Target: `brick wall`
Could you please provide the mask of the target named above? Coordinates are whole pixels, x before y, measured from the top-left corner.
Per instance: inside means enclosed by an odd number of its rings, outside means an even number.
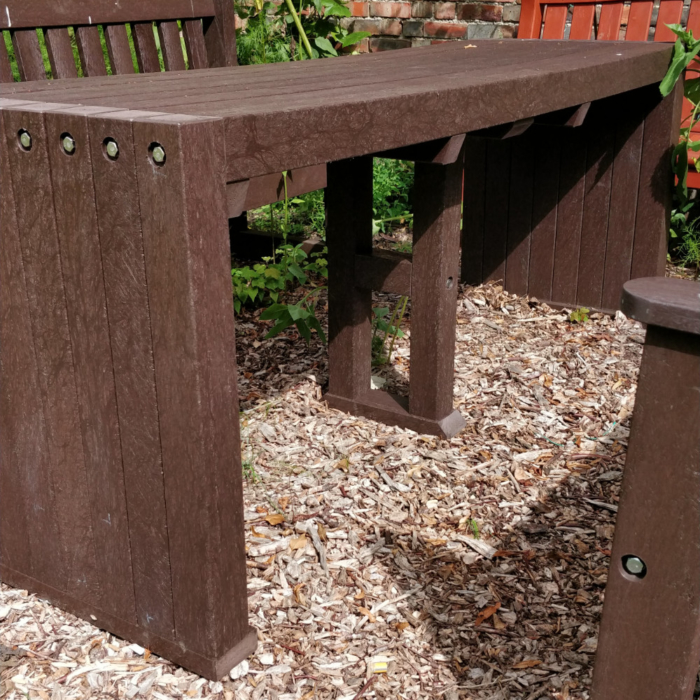
[[[343,19],[343,23],[349,30],[370,32],[372,36],[361,43],[359,51],[376,51],[422,45],[456,39],[461,40],[493,38],[510,38],[515,35],[520,14],[520,4],[515,2],[456,2],[432,0],[420,0],[412,2],[385,2],[381,1],[349,2],[352,18]]]

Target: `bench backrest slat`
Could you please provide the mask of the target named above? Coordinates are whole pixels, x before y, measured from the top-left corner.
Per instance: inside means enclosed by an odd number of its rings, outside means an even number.
[[[629,12],[624,33],[624,40],[643,41],[649,40],[654,0],[599,0],[595,2],[588,0],[523,0],[518,37],[525,39],[551,39],[560,40],[565,38],[569,7],[573,6],[570,23],[569,38],[579,40],[621,40],[626,4]],[[660,0],[653,41],[674,42],[676,37],[666,25],[682,23],[684,0]],[[692,0],[688,24],[697,34],[697,27],[700,23],[700,0]],[[596,6],[600,6],[597,28],[596,23]],[[695,26],[691,26],[690,17],[694,18],[693,22]]]
[[[0,82],[38,80],[47,79],[47,54],[51,77],[57,79],[113,74],[148,73],[236,65],[234,0],[119,0],[51,0],[4,0],[0,6]],[[11,53],[15,56],[18,76],[13,74]],[[9,36],[11,48],[6,44]]]

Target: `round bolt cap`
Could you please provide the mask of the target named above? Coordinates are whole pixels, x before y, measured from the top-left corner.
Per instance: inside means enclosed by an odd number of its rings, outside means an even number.
[[[632,555],[623,558],[623,565],[628,574],[636,576],[643,576],[646,571],[646,566],[643,560],[636,556]]]
[[[106,144],[106,153],[110,158],[114,159],[118,156],[119,152],[119,148],[117,142],[113,140],[108,140]]]
[[[76,146],[75,140],[69,135],[65,135],[62,140],[62,144],[63,148],[66,153],[71,154],[75,152]]]
[[[28,131],[22,130],[19,134],[19,140],[22,147],[28,150],[32,147],[32,138]]]
[[[152,156],[155,163],[159,164],[163,164],[166,159],[166,154],[162,146],[158,145],[159,146],[154,147],[152,152]]]

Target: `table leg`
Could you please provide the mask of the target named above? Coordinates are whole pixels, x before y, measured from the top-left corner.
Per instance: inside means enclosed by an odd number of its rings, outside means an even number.
[[[465,423],[460,413],[453,406],[454,364],[459,267],[460,228],[463,162],[461,157],[449,166],[417,162],[415,167],[413,257],[411,300],[411,371],[409,409],[412,414],[435,421],[445,435],[454,435],[464,427]]]
[[[157,122],[142,114],[110,113],[107,119],[76,109],[40,106],[2,110],[5,137],[2,161],[3,246],[0,256],[3,273],[17,275],[13,291],[19,306],[11,308],[4,286],[0,381],[6,393],[0,403],[0,423],[4,428],[0,480],[14,489],[27,522],[34,520],[36,507],[42,507],[41,518],[24,533],[2,540],[1,580],[34,591],[78,615],[215,681],[256,648],[256,634],[248,626],[234,330],[221,123],[184,117]],[[44,417],[46,445],[37,431],[38,459],[29,466],[26,433],[37,421],[28,416]],[[36,562],[57,551],[56,573],[49,577]],[[32,147],[23,152],[16,137],[21,128],[32,132]],[[0,509],[0,532],[17,527],[8,520],[14,510]],[[59,532],[59,543],[38,536],[49,527]],[[22,536],[31,553],[29,560],[16,555]],[[19,346],[31,326],[34,345]],[[9,193],[14,193],[16,228],[11,217]],[[107,143],[118,143],[118,155],[110,159]],[[73,138],[74,151],[63,150],[64,136]],[[165,160],[154,158],[156,145],[164,150]],[[38,478],[48,486],[47,494],[37,491]]]
[[[700,431],[700,336],[649,326],[640,373],[607,587],[591,696],[593,700],[617,700],[625,696],[639,700],[691,700],[700,663]],[[646,566],[639,576],[629,573],[624,565],[627,557],[636,555]]]
[[[461,161],[448,165],[416,163],[416,191],[420,193],[416,203],[413,263],[401,256],[372,251],[372,157],[366,157],[328,165],[327,238],[329,253],[329,390],[325,397],[331,406],[347,412],[425,433],[451,437],[464,427],[463,417],[453,409],[454,354],[459,265],[459,228],[462,173]],[[371,389],[371,290],[411,295],[411,362],[412,370],[409,400]]]

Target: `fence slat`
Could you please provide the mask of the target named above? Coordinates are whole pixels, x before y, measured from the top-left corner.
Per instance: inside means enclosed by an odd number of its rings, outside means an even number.
[[[69,78],[77,78],[78,74],[70,38],[67,28],[48,28],[44,33],[47,50],[51,66],[53,77],[58,79]]]

